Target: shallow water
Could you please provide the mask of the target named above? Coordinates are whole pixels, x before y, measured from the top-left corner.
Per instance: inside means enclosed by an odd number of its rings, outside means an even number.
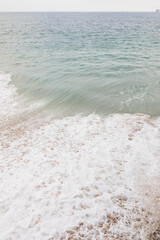
[[[54,115],[65,116],[81,113],[90,114],[94,112],[101,115],[106,116],[111,113],[135,113],[139,112],[155,116],[160,115],[160,110],[159,106],[160,102],[160,81],[159,77],[160,71],[160,66],[159,62],[160,56],[160,15],[155,13],[23,13],[5,14],[0,14],[0,69],[10,73],[13,81],[20,93],[26,96],[26,100],[34,102],[36,100],[44,103],[45,109],[48,108]]]

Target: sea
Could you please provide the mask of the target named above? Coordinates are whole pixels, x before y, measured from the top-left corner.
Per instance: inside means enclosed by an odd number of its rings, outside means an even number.
[[[160,109],[160,13],[124,12],[38,12],[0,13],[0,194],[0,240],[61,240],[65,239],[112,240],[147,240],[160,239]]]

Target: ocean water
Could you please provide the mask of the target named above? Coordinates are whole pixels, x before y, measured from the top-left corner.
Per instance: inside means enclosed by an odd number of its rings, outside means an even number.
[[[49,108],[55,115],[62,116],[74,115],[80,113],[90,114],[95,113],[105,116],[112,113],[135,113],[139,112],[155,116],[160,114],[160,110],[159,106],[160,100],[160,81],[159,77],[160,71],[160,15],[155,13],[23,13],[5,14],[0,14],[0,67],[2,71],[6,71],[12,75],[12,79],[19,92],[31,100],[44,102],[45,108]]]
[[[7,240],[52,240],[71,239],[146,240],[159,239],[160,219],[160,13],[0,13],[0,147],[0,240]]]

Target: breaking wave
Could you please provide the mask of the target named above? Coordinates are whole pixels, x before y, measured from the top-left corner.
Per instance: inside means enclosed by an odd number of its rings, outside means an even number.
[[[0,239],[37,239],[41,240],[64,239],[157,239],[160,217],[160,118],[153,120],[150,116],[143,114],[116,114],[103,118],[98,115],[83,116],[79,115],[57,119],[50,117],[45,117],[40,114],[37,106],[25,106],[18,98],[15,87],[9,83],[11,79],[9,74],[0,73],[0,101],[1,105],[0,120],[0,188],[1,195],[0,204]]]

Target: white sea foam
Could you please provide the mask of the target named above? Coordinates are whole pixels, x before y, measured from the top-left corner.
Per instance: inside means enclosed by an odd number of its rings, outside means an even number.
[[[0,74],[0,101],[1,105],[0,120],[0,219],[0,240],[14,239],[31,239],[45,240],[58,239],[149,239],[151,234],[158,228],[160,217],[160,176],[159,172],[160,166],[160,120],[153,121],[150,116],[139,114],[127,114],[123,115],[117,114],[104,118],[97,115],[69,117],[50,121],[39,118],[29,117],[29,109],[24,109],[16,100],[16,89],[11,85],[7,85],[10,80],[10,75]]]

